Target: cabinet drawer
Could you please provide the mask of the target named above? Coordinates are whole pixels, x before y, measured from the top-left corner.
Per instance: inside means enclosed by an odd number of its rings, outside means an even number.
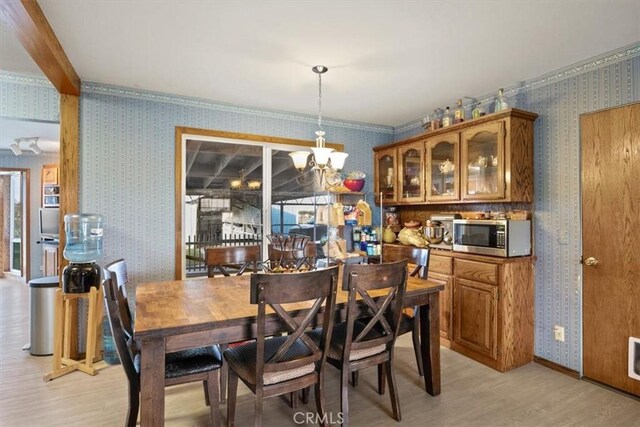
[[[439,255],[431,254],[429,260],[429,272],[433,272],[438,273],[450,275],[452,274],[452,258],[450,257]]]
[[[498,266],[499,265],[475,261],[456,259],[455,262],[455,276],[458,278],[462,278],[494,284],[498,284]]]

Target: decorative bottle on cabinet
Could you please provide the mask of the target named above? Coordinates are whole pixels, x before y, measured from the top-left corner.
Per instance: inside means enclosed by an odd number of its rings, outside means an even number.
[[[472,111],[472,118],[475,119],[476,119],[484,115],[484,112],[481,105],[481,102],[478,102],[478,103],[474,109]]]
[[[453,122],[453,119],[450,110],[451,109],[447,106],[444,113],[442,120],[442,126],[445,127],[451,126]]]
[[[504,95],[504,91],[502,87],[498,90],[498,94],[495,102],[494,111],[497,112],[505,110],[509,108],[507,101]]]
[[[453,123],[455,124],[460,123],[464,121],[465,115],[464,109],[462,105],[462,99],[457,100],[457,106],[455,110],[454,111],[454,116]]]
[[[442,127],[442,110],[438,108],[436,108],[431,116],[431,127],[430,125],[431,130],[436,130]]]

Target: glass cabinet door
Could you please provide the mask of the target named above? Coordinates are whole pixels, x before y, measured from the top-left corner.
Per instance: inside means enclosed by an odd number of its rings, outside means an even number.
[[[430,139],[426,141],[427,163],[427,190],[426,188],[427,201],[441,201],[460,200],[459,181],[459,133],[448,133]]]
[[[400,186],[401,190],[399,196],[399,201],[410,202],[418,202],[424,200],[423,157],[423,146],[422,142],[417,142],[412,144],[404,146],[398,149],[398,154],[400,161]]]
[[[397,169],[396,148],[377,152],[376,154],[375,173],[376,177],[375,188],[377,194],[382,193],[383,202],[397,202]]]
[[[480,199],[499,199],[504,198],[504,122],[500,121],[471,128],[462,133],[462,157],[463,199],[469,200]]]

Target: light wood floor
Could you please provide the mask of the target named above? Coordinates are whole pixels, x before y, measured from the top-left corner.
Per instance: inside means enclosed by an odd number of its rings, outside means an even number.
[[[376,369],[363,371],[360,375],[360,384],[357,389],[350,388],[351,425],[357,426],[559,426],[640,426],[640,402],[589,383],[576,380],[534,363],[507,373],[501,374],[454,352],[442,348],[442,394],[437,397],[428,396],[423,390],[416,371],[410,339],[402,337],[397,344],[396,374],[398,382],[403,420],[398,424],[390,417],[391,409],[388,394],[380,397],[374,390]],[[29,326],[27,285],[14,281],[0,278],[0,426],[123,426],[127,408],[127,382],[121,366],[105,366],[95,378],[80,372],[75,372],[47,383],[41,377],[50,370],[51,357],[35,357],[20,348],[28,342]],[[167,388],[166,424],[170,426],[205,426],[210,423],[201,383]],[[265,403],[265,426],[296,426],[295,411],[278,398],[271,398]],[[253,395],[240,383],[236,423],[239,427],[253,425]],[[327,375],[328,408],[336,419],[339,408],[339,392],[337,371],[332,367]],[[314,411],[313,397],[308,405],[301,405],[297,411]]]

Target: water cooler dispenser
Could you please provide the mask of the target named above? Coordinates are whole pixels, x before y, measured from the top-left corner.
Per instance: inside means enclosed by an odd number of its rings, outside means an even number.
[[[65,226],[66,243],[63,253],[64,258],[70,262],[64,269],[62,275],[63,293],[88,293],[92,287],[99,288],[101,280],[101,268],[96,262],[98,258],[102,256],[103,242],[103,216],[98,214],[83,214],[76,213],[64,215]],[[118,364],[119,360],[115,348],[110,327],[107,320],[103,318],[102,334],[103,360],[109,364]]]
[[[63,253],[64,258],[70,262],[64,269],[62,275],[63,293],[87,293],[92,286],[100,288],[101,269],[95,261],[102,255],[103,221],[102,215],[92,214],[68,214],[64,216],[66,243]]]

